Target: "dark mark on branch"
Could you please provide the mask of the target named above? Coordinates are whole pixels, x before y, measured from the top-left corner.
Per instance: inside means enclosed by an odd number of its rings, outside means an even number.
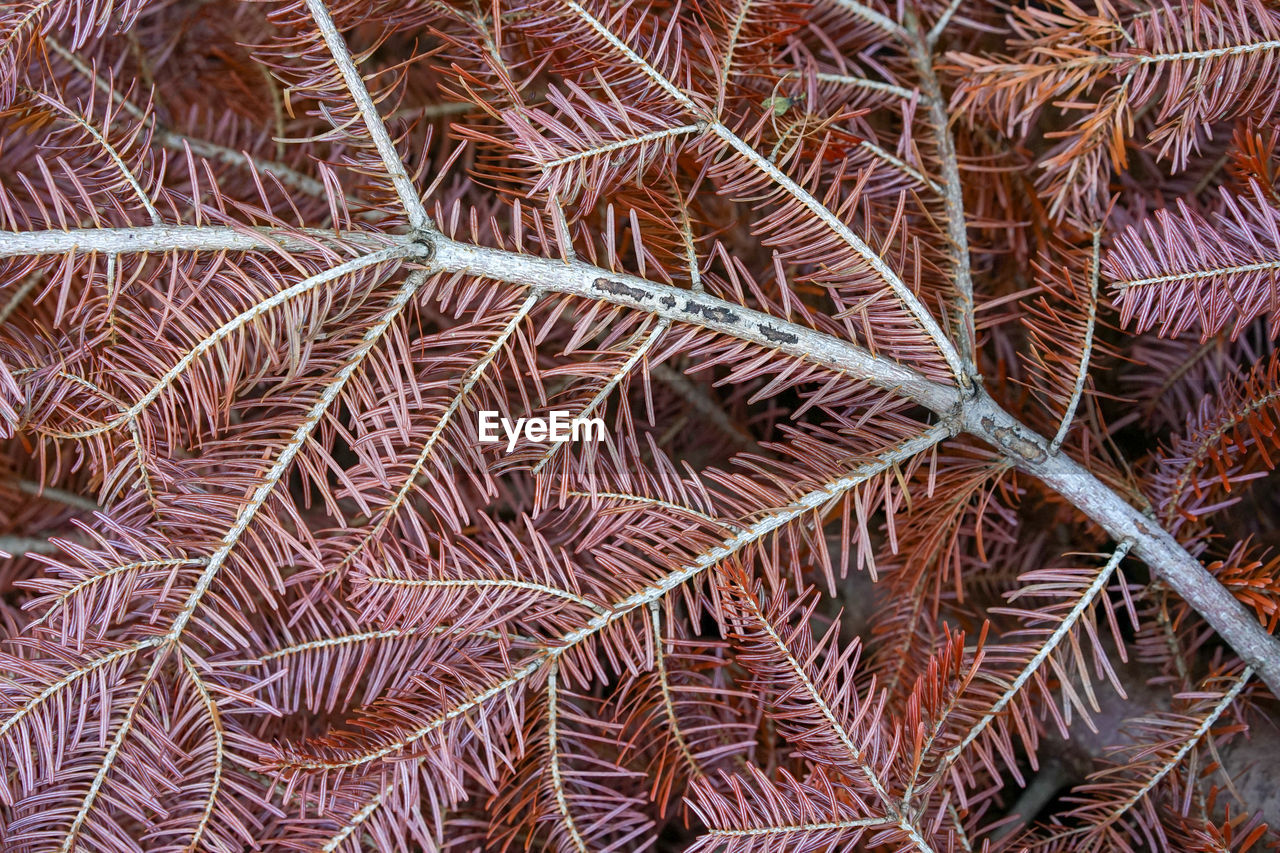
[[[651,297],[650,293],[643,288],[630,286],[622,282],[616,281],[601,277],[594,280],[593,286],[596,290],[616,296],[624,297],[638,302],[642,302]]]
[[[670,309],[674,309],[677,303],[676,297],[665,295],[659,301],[663,308]]]
[[[1030,463],[1036,464],[1044,462],[1047,458],[1047,451],[1036,442],[1024,437],[1013,426],[996,427],[992,417],[986,416],[981,418],[981,424],[992,436],[995,443],[1002,448]]]
[[[738,323],[740,319],[738,314],[727,307],[719,306],[704,306],[692,300],[688,300],[684,309],[686,313],[695,316],[699,316],[716,323],[732,324]]]
[[[778,328],[766,323],[758,323],[757,327],[765,339],[773,343],[786,344],[795,344],[799,343],[799,336],[793,333],[786,332]]]

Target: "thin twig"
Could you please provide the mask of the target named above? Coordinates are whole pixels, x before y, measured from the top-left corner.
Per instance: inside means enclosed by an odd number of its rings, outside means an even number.
[[[1100,568],[1094,580],[1062,619],[1047,640],[1040,644],[1037,651],[982,717],[968,729],[963,737],[947,752],[939,763],[935,776],[942,777],[964,752],[1018,695],[1039,669],[1051,656],[1064,639],[1068,637],[1083,615],[1089,611],[1097,597],[1101,594],[1120,563],[1133,546],[1130,540],[1120,544],[1106,564]]]
[[[923,102],[927,99],[918,91],[888,83],[855,76],[833,73],[821,72],[815,75],[819,81],[826,82],[890,94],[907,101],[918,100]]]
[[[910,37],[906,30],[897,22],[867,5],[856,0],[834,0],[837,6],[853,15],[874,25],[893,37],[906,42]]]
[[[101,512],[104,508],[95,501],[64,489],[48,486],[38,482],[22,479],[14,483],[15,487],[23,493],[60,503],[72,508],[87,512]]]
[[[406,246],[384,249],[349,261],[302,280],[260,301],[224,323],[193,346],[131,406],[104,424],[80,431],[59,433],[62,437],[76,439],[88,438],[110,430],[126,422],[133,421],[171,385],[182,375],[191,364],[229,337],[279,306],[324,284],[365,268],[406,257],[412,251]]]
[[[113,86],[78,56],[50,37],[45,38],[46,45],[75,68],[81,75],[93,82],[94,86],[121,106],[123,110],[150,129],[152,140],[165,148],[178,152],[187,151],[210,160],[238,167],[248,166],[278,179],[285,185],[317,198],[326,199],[330,196],[325,183],[276,160],[269,160],[208,141],[176,132],[160,122],[155,113],[144,110]],[[347,198],[348,204],[359,203],[353,198]],[[268,80],[274,79],[263,69]],[[283,142],[278,140],[277,147],[282,148]]]
[[[1097,312],[1100,265],[1100,252],[1101,230],[1095,227],[1092,238],[1092,247],[1088,272],[1090,292],[1084,340],[1082,346],[1071,397],[1063,414],[1057,431],[1049,446],[1050,454],[1057,453],[1071,427],[1087,381],[1094,340]]]
[[[553,658],[548,666],[546,688],[549,767],[552,788],[561,817],[564,826],[579,853],[588,853],[588,848],[577,827],[569,806],[560,768],[557,674],[558,670],[558,658]]]
[[[943,14],[937,20],[927,35],[927,42],[931,49],[945,30],[954,15],[966,0],[951,0]]]
[[[955,307],[959,323],[957,346],[965,364],[960,383],[965,386],[977,376],[975,349],[974,300],[963,192],[947,107],[935,69],[931,40],[919,32],[920,22],[912,15],[911,24],[916,36],[911,42],[910,49],[920,80],[922,90],[927,99],[930,121],[935,135],[937,151],[944,189],[943,195],[957,303]]]

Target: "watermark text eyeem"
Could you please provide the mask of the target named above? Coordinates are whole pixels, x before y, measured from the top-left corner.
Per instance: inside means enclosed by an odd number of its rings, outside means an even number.
[[[605,424],[601,418],[574,417],[569,411],[553,410],[548,413],[548,417],[537,417],[519,418],[514,421],[501,416],[497,411],[483,410],[478,413],[479,440],[483,443],[500,442],[499,427],[506,440],[506,452],[511,453],[520,437],[535,442],[550,441],[554,443],[603,440],[605,435]]]

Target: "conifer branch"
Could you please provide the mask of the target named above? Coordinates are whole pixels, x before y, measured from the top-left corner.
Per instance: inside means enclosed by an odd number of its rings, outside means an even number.
[[[107,139],[103,131],[82,116],[47,96],[37,93],[32,93],[38,100],[54,109],[90,136],[104,151],[147,213],[152,226],[163,226],[163,220],[151,197],[143,187],[131,167],[125,161],[118,148]],[[105,111],[109,117],[112,111],[110,103]]]
[[[1166,532],[1150,522],[1078,464],[1058,454],[1048,460],[1048,442],[1018,422],[985,395],[964,403],[957,390],[925,379],[915,371],[827,335],[710,296],[607,271],[579,262],[567,263],[461,243],[437,235],[429,239],[432,270],[465,273],[608,302],[656,314],[669,320],[694,324],[822,364],[901,394],[945,417],[952,417],[962,406],[964,429],[998,448],[1014,462],[1064,495],[1119,541],[1133,539],[1136,553],[1202,614],[1272,688],[1280,692],[1280,651],[1276,640],[1266,635],[1230,594]],[[385,250],[406,257],[428,253],[416,244],[402,244],[402,248]],[[231,234],[249,243],[233,229],[217,229],[214,236],[225,244]],[[60,239],[67,232],[42,232],[32,243],[43,245],[46,234]],[[57,253],[76,250],[77,242],[67,239]],[[0,252],[14,234],[0,234]]]
[[[1040,643],[1037,651],[986,712],[943,757],[936,772],[939,777],[948,771],[965,751],[1019,694],[1040,668],[1052,655],[1064,639],[1071,635],[1080,619],[1093,605],[1097,598],[1105,589],[1116,569],[1132,547],[1132,543],[1127,541],[1121,543],[1084,593],[1045,641]]]
[[[634,369],[643,359],[670,326],[670,322],[662,318],[637,346],[633,348],[627,359],[590,400],[575,413],[576,418],[589,418],[605,403],[616,388]],[[532,468],[532,472],[535,476],[541,472],[557,450],[557,446],[553,444]]]
[[[213,738],[214,764],[207,797],[197,825],[193,831],[191,840],[186,846],[186,851],[194,851],[199,848],[200,842],[213,815],[223,780],[224,765],[226,761],[225,732],[217,704],[193,662],[184,654],[182,658],[183,668],[199,696],[208,719]]]
[[[938,411],[953,409],[959,397],[952,388],[923,378],[917,371],[871,353],[860,347],[794,323],[702,293],[650,282],[635,276],[612,272],[580,262],[568,263],[470,245],[435,236],[429,241],[434,250],[428,267],[445,272],[459,272],[620,305],[656,315],[669,321],[693,324],[790,354],[808,358],[883,387],[893,389]]]
[[[455,719],[516,687],[576,646],[638,609],[658,600],[743,549],[839,497],[875,476],[929,449],[952,434],[952,427],[939,423],[924,433],[882,453],[878,458],[855,468],[842,477],[805,494],[790,505],[762,518],[716,546],[698,555],[694,560],[642,590],[609,606],[604,614],[598,615],[581,628],[563,635],[502,679],[476,692],[412,731],[390,743],[337,759],[313,758],[285,759],[280,766],[291,770],[336,771],[359,767],[394,755],[408,748]]]
[[[566,600],[574,603],[600,614],[608,612],[604,607],[573,592],[544,584],[508,578],[499,578],[435,579],[384,577],[375,575],[365,578],[366,582],[374,586],[432,589],[471,589],[500,588],[519,589]]]
[[[71,853],[78,845],[80,833],[103,788],[108,776],[115,767],[115,763],[126,740],[132,732],[141,710],[149,688],[167,657],[167,651],[163,650],[152,662],[142,681],[142,685],[134,694],[133,698],[120,721],[94,776],[63,838],[59,853]]]
[[[1280,693],[1280,641],[1267,634],[1235,599],[1171,536],[1072,459],[1048,451],[1049,442],[1012,417],[983,391],[966,401],[955,388],[928,381],[910,369],[846,343],[738,306],[728,307],[718,299],[614,273],[602,278],[596,268],[578,264],[565,264],[438,240],[432,263],[445,270],[460,271],[611,302],[683,322],[689,322],[822,364],[901,394],[947,418],[960,411],[964,429],[1000,450],[1012,463],[1034,475],[1065,497],[1118,541],[1133,540],[1135,552],[1188,601],[1257,672],[1267,685]]]
[[[866,21],[881,29],[888,35],[901,41],[907,41],[910,37],[907,31],[902,25],[866,4],[857,0],[834,0],[834,5],[856,17]]]
[[[1248,685],[1253,674],[1252,669],[1247,667],[1232,679],[1230,685],[1213,705],[1206,708],[1206,712],[1196,725],[1195,729],[1182,738],[1179,747],[1156,765],[1151,773],[1145,775],[1138,787],[1112,810],[1104,814],[1092,815],[1088,824],[1071,831],[1058,834],[1057,839],[1080,834],[1104,834],[1149,795],[1166,776],[1180,766],[1187,755],[1201,743],[1224,713],[1230,709],[1237,698]]]
[[[560,814],[562,824],[579,853],[588,853],[588,848],[578,829],[570,810],[561,773],[558,740],[558,689],[557,685],[558,661],[553,657],[547,667],[546,687],[548,744],[550,783]]]
[[[343,263],[315,275],[308,277],[289,287],[274,294],[242,312],[202,339],[181,358],[140,398],[112,420],[99,426],[80,431],[63,433],[61,437],[73,439],[89,438],[115,428],[126,422],[133,422],[176,380],[183,375],[191,364],[220,343],[273,309],[296,297],[307,293],[322,285],[364,268],[382,263],[407,257],[413,252],[409,247],[401,246],[384,249]]]
[[[43,613],[31,623],[32,628],[43,624],[70,601],[80,595],[87,589],[110,580],[115,577],[137,571],[152,568],[198,566],[204,565],[206,561],[202,558],[174,558],[170,559],[149,560],[124,563],[92,575],[77,583],[58,595],[56,599],[47,605]]]
[[[936,43],[946,29],[955,14],[966,0],[950,0],[942,15],[941,14],[928,32],[926,41],[930,48]]]
[[[65,675],[28,700],[15,710],[9,711],[8,716],[0,722],[0,737],[4,737],[10,731],[49,700],[60,695],[67,688],[88,677],[111,664],[159,645],[162,639],[153,637],[137,641],[121,648],[105,653],[77,666]]]
[[[469,368],[456,392],[436,422],[407,473],[401,480],[390,502],[379,511],[377,521],[360,538],[356,544],[330,573],[340,571],[382,534],[393,521],[416,486],[445,430],[465,404],[469,396],[488,368],[505,348],[543,295],[540,287],[530,287],[528,293],[478,360]]]
[[[366,331],[361,342],[321,392],[318,398],[281,452],[276,456],[271,467],[248,501],[239,511],[232,526],[217,549],[210,555],[203,573],[189,594],[184,606],[173,621],[165,638],[168,643],[177,643],[196,612],[201,600],[244,533],[282,480],[291,469],[291,464],[341,393],[348,382],[428,277],[424,272],[414,272],[407,276],[404,283],[392,299],[379,320]]]
[[[974,297],[968,234],[968,219],[965,209],[962,184],[948,110],[934,66],[933,37],[922,32],[920,20],[913,18],[911,23],[914,34],[911,40],[911,54],[921,82],[921,90],[927,101],[929,120],[933,130],[943,187],[939,192],[943,197],[956,294],[957,346],[966,368],[957,378],[966,389],[976,374],[975,353]]]
[[[876,827],[893,826],[893,822],[884,818],[864,818],[855,820],[784,824],[744,829],[729,829],[717,828],[709,830],[707,834],[712,837],[739,838],[766,837],[780,835],[788,836],[799,833]]]
[[[933,849],[925,839],[919,827],[902,812],[899,802],[891,794],[876,767],[872,765],[848,728],[840,719],[826,698],[826,692],[819,687],[810,676],[806,664],[812,666],[812,661],[801,662],[791,650],[790,643],[780,635],[767,614],[760,609],[754,595],[744,589],[740,589],[745,608],[751,611],[752,621],[772,644],[778,658],[783,661],[788,672],[785,678],[794,679],[799,689],[789,689],[785,692],[790,696],[803,693],[803,700],[817,710],[844,750],[848,753],[850,766],[865,778],[879,799],[889,819],[907,834],[914,848],[922,853],[933,853]]]
[[[869,90],[889,94],[906,101],[918,100],[924,102],[924,97],[919,91],[888,83],[855,76],[825,72],[820,72],[815,75],[819,81]]]
[[[655,666],[661,690],[663,709],[670,730],[682,757],[687,764],[694,778],[705,778],[706,774],[690,747],[684,733],[676,711],[666,664],[665,640],[661,624],[661,606],[656,600],[648,604],[653,635]]]
[[[698,133],[703,130],[703,126],[697,123],[657,130],[590,148],[541,163],[541,169],[545,173],[560,167],[594,157],[606,155],[678,136]]]
[[[382,806],[384,802],[394,791],[396,783],[394,780],[384,786],[345,822],[338,831],[319,848],[324,853],[332,853],[340,848],[349,837],[354,833]]]
[[[320,199],[329,199],[329,192],[324,183],[283,163],[254,156],[213,142],[177,132],[160,123],[156,115],[140,107],[118,90],[73,52],[68,50],[55,39],[46,37],[46,43],[52,51],[72,65],[82,76],[91,81],[98,90],[109,97],[126,112],[149,129],[155,142],[168,149],[177,152],[190,151],[198,156],[233,166],[241,167],[247,165],[260,172],[276,177],[286,186]]]

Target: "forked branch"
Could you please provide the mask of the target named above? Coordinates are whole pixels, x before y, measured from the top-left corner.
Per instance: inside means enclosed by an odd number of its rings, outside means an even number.
[[[954,347],[929,311],[895,271],[839,218],[821,202],[720,121],[718,116],[712,114],[698,104],[575,0],[563,0],[564,4],[613,48],[677,103],[701,121],[709,132],[717,136],[735,152],[802,205],[847,245],[890,289],[936,347],[960,383],[968,387],[968,373]]]

